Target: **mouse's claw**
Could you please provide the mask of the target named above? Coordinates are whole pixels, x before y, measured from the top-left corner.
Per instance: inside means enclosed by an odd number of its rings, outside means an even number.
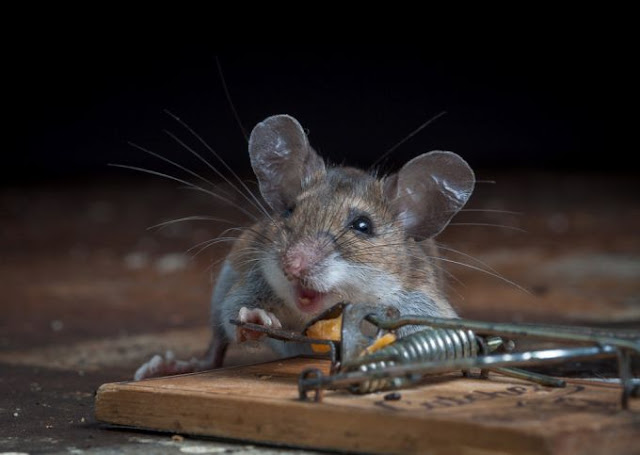
[[[278,318],[272,313],[259,308],[249,309],[243,306],[238,313],[238,321],[245,323],[252,323],[272,328],[278,329],[282,328],[282,325]],[[242,327],[236,327],[236,341],[240,343],[245,341],[258,340],[266,335],[263,333],[259,332]]]

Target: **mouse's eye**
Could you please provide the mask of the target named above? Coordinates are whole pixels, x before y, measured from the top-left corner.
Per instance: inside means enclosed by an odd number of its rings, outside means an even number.
[[[373,224],[371,220],[366,216],[360,215],[353,220],[349,226],[350,229],[354,230],[367,235],[373,235]]]
[[[294,210],[294,208],[296,207],[292,206],[287,208],[282,212],[282,217],[286,219],[287,218],[289,218],[292,214]]]

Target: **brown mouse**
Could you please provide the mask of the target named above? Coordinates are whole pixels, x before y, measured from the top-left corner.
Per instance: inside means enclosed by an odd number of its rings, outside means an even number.
[[[211,315],[213,336],[209,350],[205,358],[186,361],[175,360],[170,352],[164,357],[156,356],[137,370],[135,379],[202,370],[221,366],[229,342],[265,341],[282,354],[299,354],[307,347],[264,338],[262,334],[237,327],[228,322],[233,319],[297,331],[321,312],[340,302],[368,302],[395,306],[403,314],[457,317],[444,294],[440,269],[435,264],[437,249],[433,240],[470,198],[475,182],[474,173],[465,161],[455,153],[443,151],[425,153],[409,161],[397,173],[380,177],[356,168],[329,165],[313,150],[303,129],[296,119],[287,115],[276,115],[266,119],[254,127],[249,140],[249,152],[253,169],[257,177],[261,194],[271,210],[264,212],[264,219],[243,232],[237,240],[221,268],[212,297]],[[399,332],[400,337],[412,330],[408,327]]]

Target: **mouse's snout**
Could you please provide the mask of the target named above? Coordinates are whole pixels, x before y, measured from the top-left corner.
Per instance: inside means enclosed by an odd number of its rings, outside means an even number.
[[[286,249],[281,258],[283,273],[291,280],[304,280],[328,255],[331,250],[332,240],[329,236],[323,235],[313,237],[308,237],[296,242]]]

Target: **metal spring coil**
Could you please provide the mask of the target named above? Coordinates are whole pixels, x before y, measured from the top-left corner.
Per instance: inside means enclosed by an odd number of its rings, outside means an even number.
[[[406,336],[370,355],[372,362],[363,364],[353,370],[368,373],[396,365],[402,365],[414,362],[437,361],[473,357],[477,356],[479,348],[475,335],[471,330],[428,328]],[[375,379],[353,386],[352,391],[356,393],[369,393],[386,389],[401,388],[412,381],[406,377],[391,378]],[[383,357],[388,360],[373,360],[377,358]]]

